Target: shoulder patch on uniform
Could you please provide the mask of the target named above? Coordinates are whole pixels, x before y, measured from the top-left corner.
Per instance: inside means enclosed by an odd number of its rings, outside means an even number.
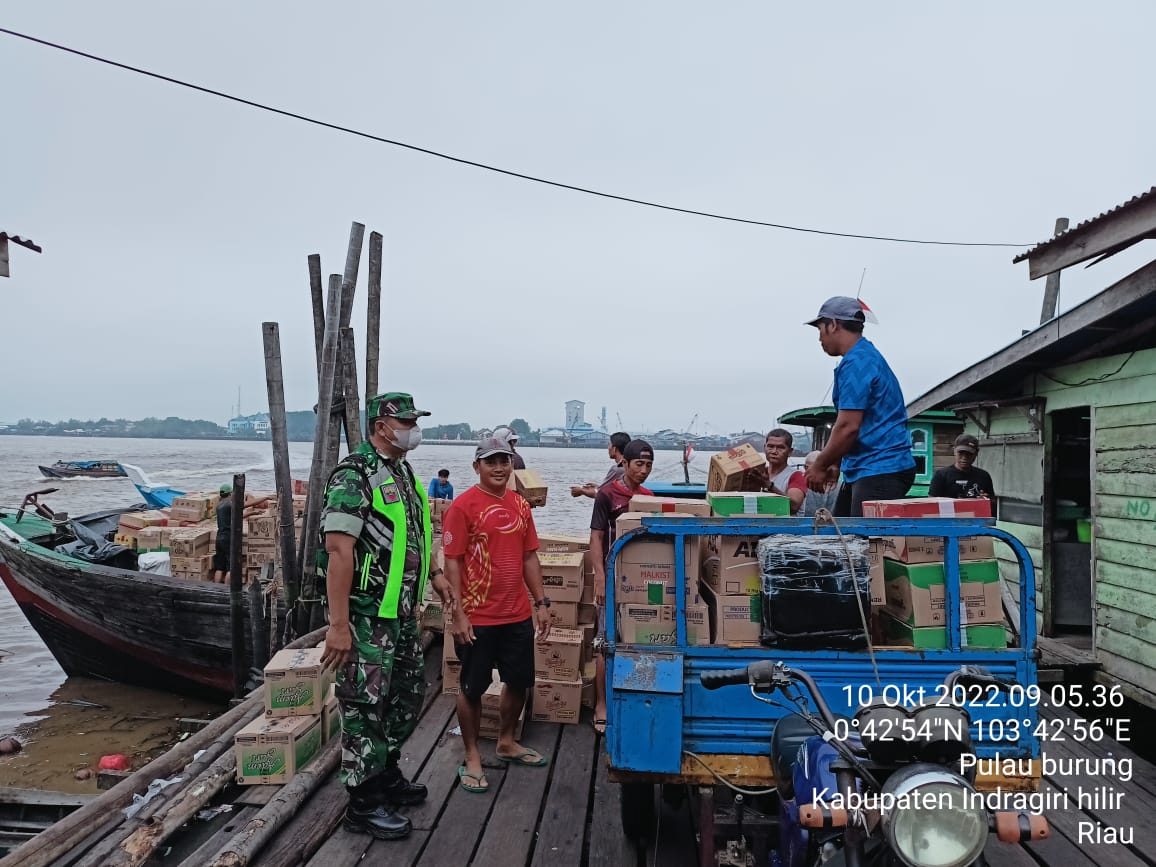
[[[390,504],[399,502],[400,496],[396,483],[381,485],[379,489],[385,503]]]

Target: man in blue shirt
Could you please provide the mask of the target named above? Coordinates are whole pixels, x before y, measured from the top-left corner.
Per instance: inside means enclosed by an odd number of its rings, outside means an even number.
[[[454,496],[453,487],[449,480],[449,469],[440,469],[436,478],[431,481],[428,488],[428,496],[432,499],[437,499],[452,500]]]
[[[845,484],[835,511],[836,516],[861,517],[863,501],[894,499],[905,497],[915,479],[915,464],[911,449],[905,405],[899,383],[884,358],[862,332],[870,310],[856,298],[839,296],[827,299],[814,320],[805,323],[818,328],[820,344],[827,354],[843,358],[834,372],[833,401],[838,412],[828,443],[806,472],[810,490],[822,491],[828,483],[828,470],[841,462]]]

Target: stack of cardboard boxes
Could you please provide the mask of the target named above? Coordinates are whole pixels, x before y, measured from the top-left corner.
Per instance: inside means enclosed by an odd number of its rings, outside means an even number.
[[[237,783],[242,785],[285,784],[314,757],[325,743],[340,732],[339,707],[333,691],[333,675],[321,663],[322,647],[279,651],[265,668],[265,713],[239,731],[235,737]]]
[[[880,540],[883,552],[884,596],[878,614],[883,635],[889,643],[924,648],[942,648],[946,646],[944,537],[886,537]],[[965,646],[973,648],[1006,648],[998,563],[994,558],[993,538],[980,536],[960,539],[960,618]],[[958,517],[991,518],[990,501],[981,499],[913,498],[901,500],[865,502],[864,517],[893,518]]]
[[[597,630],[597,610],[594,604],[594,562],[590,553],[588,537],[551,534],[539,534],[539,558],[542,564],[544,591],[551,599],[552,629],[577,630],[581,637],[581,659],[579,667],[580,705],[594,707],[594,683],[595,669],[593,645]],[[544,677],[539,682],[546,707],[534,706],[536,718],[559,722],[576,722],[578,715],[571,703],[573,679],[560,680],[556,677]],[[563,684],[554,689],[551,684]]]

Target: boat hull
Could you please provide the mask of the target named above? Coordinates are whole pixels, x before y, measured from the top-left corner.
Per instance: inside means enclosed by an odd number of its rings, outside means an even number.
[[[42,465],[37,465],[45,478],[63,479],[68,478],[115,478],[126,477],[124,470],[104,469],[88,469],[56,467],[50,467]]]
[[[0,535],[0,577],[39,636],[67,674],[103,679],[213,699],[232,694],[232,659],[228,587],[222,585],[178,579],[83,563],[27,542],[18,544]],[[249,623],[246,615],[245,667],[249,668]]]

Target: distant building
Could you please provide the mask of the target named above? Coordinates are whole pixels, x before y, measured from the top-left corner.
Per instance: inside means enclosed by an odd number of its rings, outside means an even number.
[[[230,435],[248,435],[267,436],[270,432],[270,421],[269,414],[264,412],[246,416],[237,416],[228,421],[228,431]]]

